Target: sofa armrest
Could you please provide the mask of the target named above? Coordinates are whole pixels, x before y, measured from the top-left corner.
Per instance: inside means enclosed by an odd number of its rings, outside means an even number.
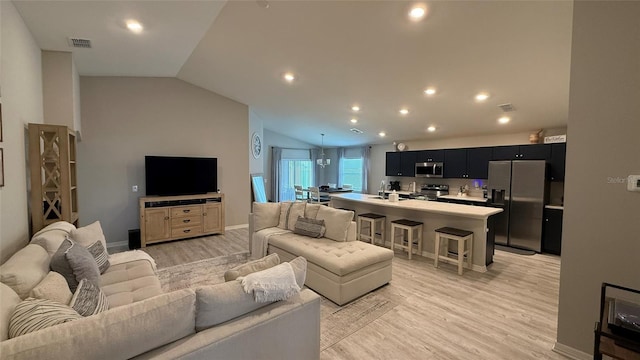
[[[320,353],[320,296],[311,290],[303,289],[299,294],[285,301],[279,301],[268,305],[243,316],[205,330],[144,354],[135,359],[269,359],[319,359]]]
[[[248,223],[249,243],[249,250],[250,254],[248,255],[253,255],[251,254],[252,250],[253,237],[254,229],[254,215],[251,211],[248,216]]]
[[[130,358],[155,348],[195,333],[195,292],[189,288],[164,294],[125,306],[118,307],[96,315],[58,325],[17,337],[0,343],[0,351],[3,359],[121,359]]]

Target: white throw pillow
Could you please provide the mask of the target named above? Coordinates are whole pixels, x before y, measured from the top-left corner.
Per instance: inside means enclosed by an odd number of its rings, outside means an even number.
[[[279,221],[277,227],[286,230],[288,230],[288,218],[289,210],[293,202],[281,202]]]
[[[107,247],[106,240],[104,235],[99,221],[95,221],[95,222],[86,226],[75,229],[70,232],[70,238],[75,242],[81,245],[86,248],[92,245],[97,241],[101,241],[104,248],[108,253]]]
[[[39,299],[46,299],[58,302],[65,305],[68,305],[73,295],[65,278],[60,274],[54,271],[50,271],[38,285],[32,289],[29,295],[31,297]]]
[[[253,223],[254,231],[259,231],[266,228],[278,226],[280,217],[280,213],[281,203],[261,203],[253,202]]]
[[[42,247],[34,244],[30,244],[17,252],[6,261],[0,268],[0,281],[10,287],[19,295],[21,299],[25,299],[33,288],[48,274],[50,261],[48,252]]]
[[[348,228],[353,218],[353,211],[349,211],[337,209],[326,206],[322,206],[318,211],[316,219],[325,221],[326,231],[324,237],[341,242],[346,241]]]
[[[304,216],[304,217],[312,219],[316,219],[318,211],[318,210],[322,207],[326,205],[319,204],[315,204],[307,203],[305,207]]]
[[[306,203],[302,202],[293,202],[289,209],[288,216],[287,229],[292,231],[295,229],[295,225],[297,221],[298,217],[304,217],[305,207]]]

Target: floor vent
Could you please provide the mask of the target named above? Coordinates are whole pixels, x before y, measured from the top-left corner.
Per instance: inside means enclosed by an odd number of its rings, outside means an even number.
[[[69,38],[68,41],[70,46],[76,48],[92,48],[91,42],[92,41],[88,39],[74,38]]]

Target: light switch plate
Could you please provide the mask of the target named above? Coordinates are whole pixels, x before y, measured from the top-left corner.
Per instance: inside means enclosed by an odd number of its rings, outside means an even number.
[[[640,192],[640,175],[629,175],[628,177],[627,184],[628,188],[627,186],[628,191],[633,191]]]

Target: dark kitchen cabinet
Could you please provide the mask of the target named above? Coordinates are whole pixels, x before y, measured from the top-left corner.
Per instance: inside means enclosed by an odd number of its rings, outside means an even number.
[[[552,143],[551,146],[551,157],[549,169],[549,180],[554,181],[564,181],[565,173],[566,144],[567,143]]]
[[[492,157],[492,147],[482,147],[480,148],[456,149],[448,149],[444,151],[444,178],[463,178],[484,179],[488,179],[488,164]]]
[[[544,160],[551,161],[551,148],[550,144],[532,144],[530,145],[497,146],[493,148],[492,160]]]
[[[559,255],[561,254],[562,232],[563,210],[544,208],[544,227],[542,247],[543,252]]]
[[[386,176],[393,176],[414,177],[415,175],[416,151],[408,151],[406,152],[386,152],[386,165],[385,172]]]
[[[423,150],[421,151],[417,151],[416,157],[416,161],[417,163],[424,162],[443,162],[444,160],[444,150]]]

